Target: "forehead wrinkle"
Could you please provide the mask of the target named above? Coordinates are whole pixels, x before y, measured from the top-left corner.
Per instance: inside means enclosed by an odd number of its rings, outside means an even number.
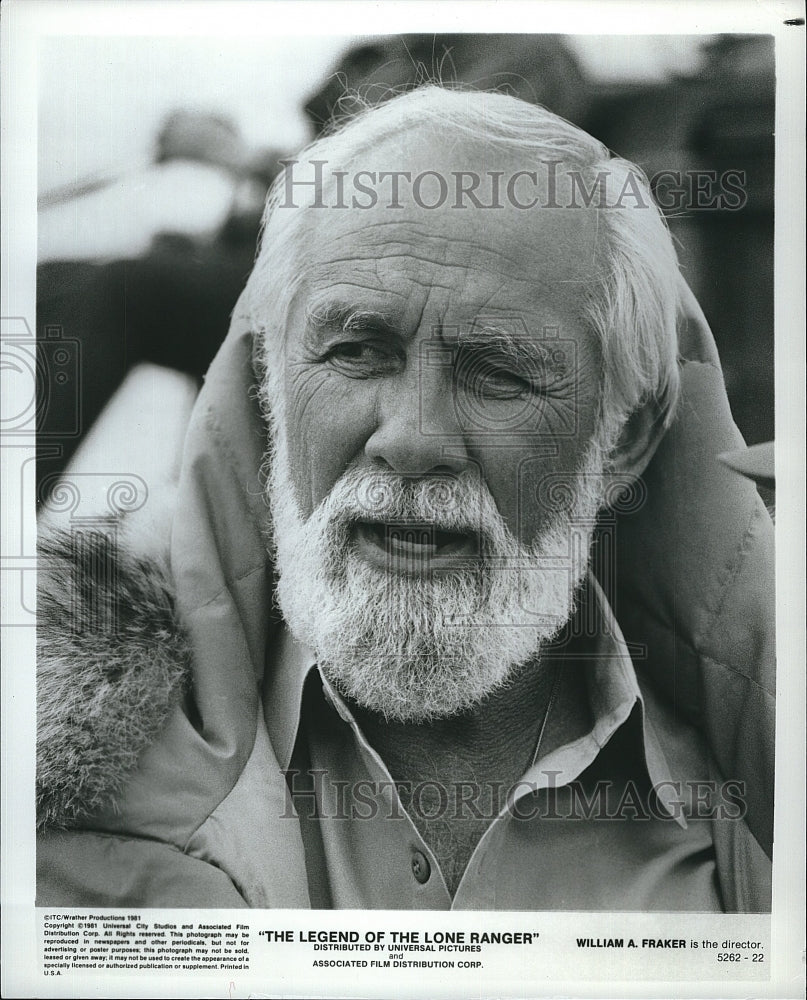
[[[385,265],[398,267],[392,278],[405,282],[411,282],[423,287],[444,288],[449,291],[457,291],[457,285],[447,275],[458,272],[466,275],[466,280],[479,280],[475,276],[507,280],[512,283],[549,288],[562,282],[543,276],[539,266],[531,273],[520,267],[521,273],[513,273],[513,268],[508,269],[507,264],[512,262],[502,255],[491,253],[493,266],[486,266],[483,262],[467,259],[451,261],[429,257],[420,252],[407,248],[406,252],[396,252],[389,248],[382,254],[359,253],[348,257],[340,257],[311,264],[309,271],[312,283],[316,284],[319,279],[344,281],[347,274],[373,276],[380,289],[387,290],[388,284],[382,273]],[[580,279],[567,279],[563,284],[584,282]]]
[[[387,310],[377,301],[379,296],[400,300],[402,311],[407,312],[412,295],[442,292],[467,304],[474,300],[474,313],[478,315],[488,309],[513,311],[512,300],[517,295],[525,296],[525,308],[531,312],[543,312],[548,306],[559,319],[578,321],[582,312],[582,301],[573,293],[576,288],[583,292],[589,284],[583,277],[559,279],[537,267],[533,273],[520,275],[502,270],[496,273],[486,268],[468,267],[456,262],[444,266],[409,254],[399,257],[348,259],[313,266],[305,282],[309,293],[327,294],[329,287],[355,286],[359,296],[367,296],[376,300],[366,306],[384,314]],[[385,274],[385,268],[390,268],[393,273]],[[461,275],[461,281],[456,280],[455,275]]]
[[[328,275],[309,274],[301,281],[298,300],[305,299],[311,304],[306,307],[316,312],[321,307],[327,307],[332,304],[338,306],[352,306],[377,312],[392,318],[407,306],[408,296],[396,288],[367,280],[371,275],[367,273],[351,275],[340,272],[338,279],[333,281]],[[378,279],[377,273],[371,276]]]
[[[337,271],[341,279],[350,268],[357,274],[370,272],[379,284],[386,284],[381,274],[385,266],[401,268],[393,277],[406,281],[415,279],[420,285],[441,284],[438,273],[441,269],[447,274],[460,270],[470,273],[525,284],[542,294],[560,287],[586,286],[598,275],[596,253],[578,252],[571,260],[563,248],[558,248],[558,254],[534,251],[514,255],[499,247],[485,247],[469,239],[461,238],[450,240],[441,234],[425,233],[422,240],[409,241],[399,237],[400,224],[396,224],[396,239],[390,239],[385,231],[384,239],[366,240],[366,233],[361,233],[363,245],[359,243],[351,253],[342,252],[328,257],[316,252],[306,266],[311,275],[324,274],[328,280],[333,280],[332,272]],[[378,230],[394,224],[390,222],[376,225],[376,236],[380,235]]]
[[[325,265],[348,263],[364,260],[375,261],[382,259],[410,258],[421,263],[446,268],[472,268],[476,270],[489,270],[492,261],[494,272],[509,272],[512,268],[526,272],[530,262],[522,256],[513,256],[500,247],[487,246],[467,238],[438,233],[425,229],[420,233],[414,226],[411,235],[400,233],[401,224],[396,224],[399,234],[392,240],[385,233],[383,238],[375,239],[380,234],[371,232],[371,228],[346,234],[350,239],[361,235],[363,242],[371,247],[359,247],[354,254],[342,256],[333,256],[318,262]]]
[[[427,303],[433,293],[450,296],[451,304],[443,303],[444,321],[457,322],[450,314],[460,308],[466,321],[487,309],[512,309],[516,301],[521,304],[520,311],[535,318],[549,310],[562,326],[576,328],[583,318],[582,294],[593,279],[592,259],[585,244],[573,255],[575,228],[553,253],[552,226],[543,233],[548,238],[517,242],[524,227],[502,227],[497,220],[492,237],[483,229],[478,240],[464,231],[453,239],[445,234],[452,227],[441,220],[438,233],[416,219],[370,213],[351,212],[351,217],[341,216],[328,240],[315,242],[304,266],[303,283],[310,294],[323,295],[336,286],[356,286],[359,290],[357,298],[348,291],[347,300],[354,308],[375,310],[388,320],[385,300],[395,295],[402,305],[392,309],[401,325],[409,326],[416,312],[426,312],[413,302],[425,294]]]
[[[343,242],[357,239],[373,248],[371,253],[359,245],[353,259],[366,256],[370,259],[417,255],[424,261],[445,266],[473,266],[479,269],[489,266],[486,261],[494,257],[494,271],[513,269],[530,274],[530,268],[546,263],[553,267],[560,260],[579,270],[595,257],[598,217],[593,227],[589,221],[582,233],[579,226],[566,226],[555,232],[557,217],[534,215],[537,224],[530,231],[537,237],[545,236],[544,243],[529,241],[518,222],[526,218],[523,213],[504,224],[507,220],[491,219],[492,225],[474,229],[469,236],[466,230],[476,215],[432,213],[430,223],[395,214],[394,210],[388,210],[384,216],[378,218],[378,209],[368,213],[353,212],[340,216],[336,232],[332,229],[324,246],[338,246]],[[423,252],[423,244],[439,247],[439,252],[433,255]],[[435,232],[435,224],[454,219],[462,225],[445,225]],[[345,262],[345,256],[330,258],[335,262]],[[393,239],[388,235],[390,227],[397,233]],[[545,219],[549,225],[544,229],[539,222]],[[460,255],[460,260],[450,260],[450,255]],[[587,220],[591,213],[584,211]]]

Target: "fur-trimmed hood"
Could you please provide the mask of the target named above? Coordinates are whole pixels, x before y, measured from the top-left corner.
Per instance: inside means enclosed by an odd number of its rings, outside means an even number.
[[[41,538],[38,548],[38,668],[37,819],[39,828],[70,828],[116,800],[144,750],[154,741],[182,693],[190,677],[191,651],[187,635],[177,619],[174,596],[165,567],[156,559],[135,557],[117,545],[117,532],[107,533],[86,528],[77,532],[53,531]]]

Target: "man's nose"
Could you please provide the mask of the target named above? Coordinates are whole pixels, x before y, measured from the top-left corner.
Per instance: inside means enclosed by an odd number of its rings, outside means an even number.
[[[376,427],[365,445],[365,454],[375,462],[381,462],[400,474],[415,474],[462,471],[469,463],[461,427],[457,419],[450,371],[420,365],[415,361],[406,370],[379,387]]]

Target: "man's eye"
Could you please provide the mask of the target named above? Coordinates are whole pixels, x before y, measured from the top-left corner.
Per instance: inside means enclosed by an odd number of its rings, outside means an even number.
[[[484,373],[477,381],[478,385],[477,390],[480,395],[502,399],[523,398],[534,393],[534,389],[528,380],[513,372],[503,369],[493,369]]]
[[[499,399],[522,399],[534,394],[536,390],[530,380],[519,373],[507,368],[488,362],[458,365],[455,375],[456,383],[463,391],[480,399],[490,398]]]
[[[384,374],[396,370],[399,365],[399,360],[396,354],[387,347],[371,341],[348,341],[334,345],[328,352],[324,359],[347,374],[354,373],[361,376]]]
[[[348,343],[339,344],[332,348],[329,356],[353,359],[359,359],[373,356],[379,352],[376,346],[372,344],[357,342],[346,342]]]

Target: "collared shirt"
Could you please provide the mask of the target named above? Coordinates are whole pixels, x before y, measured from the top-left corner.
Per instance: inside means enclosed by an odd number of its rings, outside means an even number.
[[[302,830],[313,907],[402,909],[656,910],[722,912],[710,823],[693,788],[709,788],[705,753],[698,732],[676,719],[638,680],[626,643],[600,588],[592,576],[587,589],[596,609],[596,633],[567,656],[583,671],[592,724],[587,733],[537,759],[515,786],[486,790],[483,808],[490,808],[490,822],[476,846],[452,899],[436,858],[404,807],[388,768],[366,738],[349,707],[317,667],[315,655],[283,629],[264,699],[267,729],[287,779]],[[434,789],[423,788],[425,801],[434,807]]]

